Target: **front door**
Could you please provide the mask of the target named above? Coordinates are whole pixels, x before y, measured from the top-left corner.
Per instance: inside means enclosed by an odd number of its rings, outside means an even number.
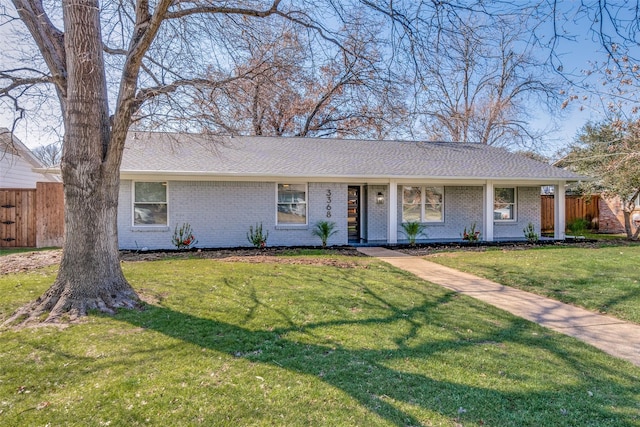
[[[360,193],[361,191],[360,186],[348,186],[348,238],[349,242],[359,242],[361,237],[360,228]]]

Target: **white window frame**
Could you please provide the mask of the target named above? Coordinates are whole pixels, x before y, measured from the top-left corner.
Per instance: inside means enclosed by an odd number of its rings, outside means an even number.
[[[169,226],[170,220],[169,193],[169,185],[168,181],[161,181],[155,180],[143,181],[137,180],[139,181],[132,181],[131,192],[131,225],[134,227],[147,227],[145,228],[160,227],[165,228]],[[164,184],[165,188],[166,195],[166,200],[164,203],[167,207],[167,219],[166,224],[135,224],[135,210],[136,204],[136,183],[143,183],[145,182],[153,182],[160,183]],[[153,204],[160,204],[163,202],[156,202]]]
[[[434,224],[445,223],[445,186],[424,185],[405,184],[401,186],[402,201],[401,199],[402,224],[407,222],[404,217],[404,207],[405,203],[404,194],[404,187],[415,187],[420,188],[421,195],[420,206],[420,223]],[[442,197],[441,208],[441,219],[436,221],[430,220],[425,219],[426,212],[426,197],[425,197],[427,189],[435,189],[439,191]]]
[[[493,205],[494,223],[510,223],[517,222],[518,213],[518,188],[515,186],[495,186],[493,194]],[[503,219],[495,219],[496,203],[496,194],[499,189],[514,189],[514,199],[513,203],[508,203],[513,206],[512,210],[513,214],[513,218]]]
[[[303,227],[308,226],[309,216],[309,196],[308,183],[292,182],[277,182],[275,186],[275,220],[276,226],[293,227]],[[305,204],[305,223],[282,223],[278,221],[278,208],[280,204],[278,194],[280,185],[304,185],[305,197],[304,206]]]

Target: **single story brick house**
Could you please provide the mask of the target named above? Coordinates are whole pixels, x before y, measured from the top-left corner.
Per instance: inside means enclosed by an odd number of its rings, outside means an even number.
[[[269,234],[267,244],[271,246],[317,246],[321,241],[311,233],[317,221],[334,221],[338,232],[328,240],[330,245],[402,243],[406,238],[402,231],[402,222],[419,221],[426,226],[426,237],[422,241],[460,241],[463,229],[475,224],[485,241],[524,239],[523,229],[531,222],[539,232],[541,219],[540,186],[555,186],[556,239],[564,239],[564,192],[566,184],[584,177],[501,149],[478,144],[454,143],[265,137],[228,137],[187,134],[132,132],[128,137],[121,167],[121,183],[118,218],[119,242],[121,249],[147,248],[151,249],[172,248],[171,240],[176,226],[189,222],[198,241],[197,247],[224,247],[251,246],[246,237],[250,226],[262,225]]]

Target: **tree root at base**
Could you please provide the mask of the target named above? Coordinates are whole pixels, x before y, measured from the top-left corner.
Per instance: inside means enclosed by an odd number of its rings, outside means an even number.
[[[2,323],[2,327],[10,327],[19,328],[42,324],[74,323],[92,311],[113,315],[119,308],[132,309],[141,307],[141,301],[133,289],[126,289],[92,298],[72,298],[62,292],[62,296],[51,287],[44,295],[20,308],[6,320]]]

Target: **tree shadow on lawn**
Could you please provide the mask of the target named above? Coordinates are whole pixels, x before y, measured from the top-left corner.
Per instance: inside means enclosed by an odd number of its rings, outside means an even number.
[[[640,301],[640,287],[634,284],[624,286],[608,284],[603,288],[602,282],[608,279],[601,276],[595,277],[577,277],[563,278],[560,286],[549,286],[550,283],[554,283],[559,280],[556,274],[550,273],[543,275],[539,273],[533,276],[526,271],[516,269],[505,271],[499,267],[484,267],[493,274],[485,276],[496,278],[491,280],[511,286],[516,283],[515,287],[565,303],[574,305],[588,309],[606,313],[623,320],[640,323],[640,319],[637,313],[631,309]],[[601,298],[599,304],[595,297],[587,297],[588,301],[585,302],[585,288],[588,295],[592,295],[596,291],[614,294],[609,298]]]
[[[593,350],[586,346],[544,331],[528,322],[497,310],[493,311],[496,326],[470,338],[461,335],[430,339],[422,334],[422,328],[449,321],[441,315],[453,299],[464,298],[472,320],[475,312],[495,310],[476,301],[448,292],[408,309],[397,308],[387,299],[367,288],[371,304],[387,308],[386,315],[351,319],[343,318],[299,325],[280,309],[277,313],[286,319],[285,326],[254,329],[150,304],[142,313],[121,312],[117,319],[201,347],[253,362],[314,377],[348,394],[371,412],[397,426],[424,425],[426,413],[438,413],[451,420],[480,425],[627,425],[630,416],[637,421],[640,414],[637,403],[638,389],[633,373],[626,374],[619,363],[611,364],[604,358],[593,357]],[[409,327],[389,338],[396,344],[392,349],[384,345],[355,348],[350,341],[313,343],[303,341],[322,341],[331,328],[364,328],[371,333],[382,332],[400,321]],[[531,352],[520,353],[513,349],[511,354],[500,349],[504,343],[539,349],[543,372],[529,371],[526,359],[511,367],[506,358],[531,358]],[[243,322],[247,322],[263,304],[254,288],[242,289],[252,303]],[[492,378],[482,386],[471,385],[464,373],[474,374],[483,370]],[[554,382],[550,379],[554,372],[573,372],[575,380]],[[496,372],[495,360],[505,358],[505,366],[515,372]],[[600,389],[606,397],[590,397],[590,390]],[[609,384],[610,377],[623,379],[624,384]],[[448,376],[441,371],[449,369],[463,376]],[[514,392],[513,381],[520,381],[524,386]],[[484,360],[478,349],[488,352]]]

